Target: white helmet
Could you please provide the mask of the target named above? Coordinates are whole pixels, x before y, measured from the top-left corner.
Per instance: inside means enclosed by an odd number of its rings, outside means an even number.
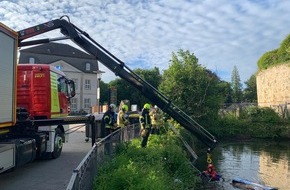
[[[153,107],[156,109],[158,109],[158,106],[156,105]]]
[[[109,107],[109,109],[112,109],[112,111],[115,111],[116,107],[115,104],[110,104]]]

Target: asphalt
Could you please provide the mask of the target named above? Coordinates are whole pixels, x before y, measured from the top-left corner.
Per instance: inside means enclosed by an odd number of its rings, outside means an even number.
[[[8,173],[0,174],[0,190],[5,190],[62,190],[66,189],[72,175],[73,170],[78,166],[81,161],[85,156],[92,146],[91,140],[88,142],[85,141],[85,127],[84,127],[69,135],[69,142],[64,144],[62,153],[60,157],[56,159],[44,160],[38,160],[18,168]]]

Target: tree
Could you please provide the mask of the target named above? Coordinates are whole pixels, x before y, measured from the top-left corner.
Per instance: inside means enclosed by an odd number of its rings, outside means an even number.
[[[238,70],[236,66],[237,65],[235,65],[232,72],[231,79],[231,85],[233,92],[233,99],[234,103],[240,103],[242,99],[242,85],[240,81],[240,78]]]
[[[103,81],[101,79],[99,84],[100,86],[100,102],[101,106],[102,104],[106,104],[110,101],[108,99],[109,95],[108,97],[109,91],[109,85]]]
[[[149,102],[147,98],[140,92],[129,83],[123,79],[115,79],[108,84],[111,86],[113,86],[117,88],[117,101],[119,104],[121,100],[130,100],[131,105],[132,104],[137,104],[139,108],[143,108],[141,107],[146,103],[144,102]],[[162,77],[159,71],[159,68],[155,67],[152,69],[136,69],[132,71],[135,73],[152,86],[157,89],[161,81]]]
[[[174,104],[184,111],[190,116],[201,119],[202,117],[206,117],[212,114],[217,115],[218,110],[225,99],[225,96],[220,94],[221,88],[220,84],[220,80],[217,75],[208,70],[202,66],[198,62],[198,58],[193,54],[188,51],[179,50],[176,54],[172,52],[172,59],[170,64],[169,69],[165,70],[163,75],[163,79],[161,83],[159,88],[165,96],[172,100]]]
[[[221,90],[220,89],[220,94],[223,95],[224,95],[225,100],[224,100],[223,104],[224,102],[224,106],[226,106],[226,107],[232,104],[233,102],[232,96],[233,92],[231,87],[231,83],[230,82],[222,81],[221,82],[219,85]]]
[[[256,80],[256,76],[255,74],[253,75],[245,82],[246,88],[244,90],[243,95],[243,99],[245,102],[249,102],[256,103],[257,101],[257,91]]]

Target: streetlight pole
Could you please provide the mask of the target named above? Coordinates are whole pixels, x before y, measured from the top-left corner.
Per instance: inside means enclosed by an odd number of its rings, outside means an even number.
[[[97,78],[96,91],[96,105],[98,110],[98,114],[100,114],[100,82],[102,75],[102,73],[106,73],[103,71],[97,70],[99,71],[92,71],[97,74]]]

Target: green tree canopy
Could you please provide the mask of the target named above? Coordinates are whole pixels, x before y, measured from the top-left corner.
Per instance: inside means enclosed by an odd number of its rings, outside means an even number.
[[[237,68],[236,65],[235,65],[232,72],[231,79],[231,85],[233,92],[233,101],[236,103],[240,103],[242,99],[242,85],[240,79],[239,73]]]
[[[103,81],[100,81],[100,104],[105,104],[109,102],[108,98],[109,96],[108,97],[109,93],[109,85]]]
[[[251,76],[245,83],[246,87],[243,92],[243,99],[245,102],[249,102],[256,103],[257,101],[257,91],[256,80],[256,76],[255,74]]]
[[[269,68],[270,66],[275,65],[282,64],[290,61],[290,33],[282,42],[279,48],[267,52],[263,55],[260,58],[257,63],[258,67],[260,70]]]
[[[122,79],[115,79],[109,83],[110,88],[111,87],[113,86],[117,88],[117,100],[118,104],[123,100],[129,100],[131,104],[137,104],[138,108],[142,108],[145,102],[148,102],[148,99],[144,97],[144,95],[135,88],[129,83],[126,81]],[[152,86],[157,89],[161,81],[162,76],[161,75],[159,71],[159,68],[155,67],[152,69],[146,69],[148,70],[142,69],[137,69],[133,70],[133,72],[140,76],[140,77],[146,81]]]
[[[220,91],[224,91],[223,86],[221,82],[217,75],[208,70],[202,66],[198,62],[198,58],[193,54],[188,51],[179,50],[177,53],[172,53],[172,59],[170,65],[168,69],[164,71],[163,78],[159,88],[165,96],[169,97],[173,102],[176,105],[190,116],[194,118],[201,118],[210,114],[214,113],[216,114],[220,106],[225,100],[225,95],[221,95]]]

